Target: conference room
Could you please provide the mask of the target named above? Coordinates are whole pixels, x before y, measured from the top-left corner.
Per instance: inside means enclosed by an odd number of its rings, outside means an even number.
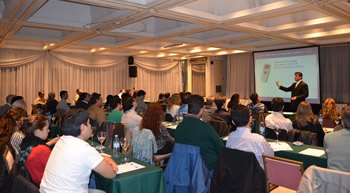
[[[294,120],[296,109],[291,106],[292,93],[280,90],[276,82],[287,88],[295,82],[295,72],[303,72],[302,81],[308,85],[308,95],[305,100],[311,104],[313,115],[318,116],[327,98],[334,99],[340,118],[342,110],[350,101],[349,73],[350,69],[350,3],[346,0],[329,1],[317,0],[241,0],[237,1],[221,0],[212,1],[208,0],[97,0],[0,0],[1,19],[0,24],[0,106],[6,106],[6,97],[11,94],[22,97],[26,103],[25,109],[29,116],[36,111],[34,103],[39,91],[43,91],[46,99],[49,93],[56,93],[56,101],[61,101],[60,91],[67,91],[68,95],[65,101],[72,110],[75,106],[75,98],[77,87],[88,94],[99,93],[104,103],[108,95],[118,95],[122,89],[128,89],[132,92],[142,90],[146,92],[143,100],[149,105],[157,102],[160,93],[170,93],[170,97],[175,93],[188,92],[194,95],[199,95],[206,99],[225,96],[228,103],[232,95],[239,94],[239,104],[247,106],[251,101],[250,96],[256,92],[269,111],[265,116],[273,113],[271,102],[275,96],[284,99],[284,116]],[[109,192],[168,192],[164,168],[160,168],[154,163],[146,163],[135,158],[129,153],[131,162],[144,167],[138,170],[122,173],[111,179],[106,178],[94,171],[96,184],[94,188]],[[293,144],[294,141],[283,141],[280,137],[280,142],[286,143],[292,150],[275,151],[275,156],[301,162],[305,171],[312,165],[327,169],[327,158],[323,147],[305,144],[301,147]],[[167,131],[176,142],[176,127],[178,123],[162,122],[161,126],[168,126]],[[49,139],[62,135],[59,123],[50,125]],[[260,120],[257,116],[251,122],[252,133],[260,133]],[[298,153],[307,149],[316,149],[324,152],[320,156],[307,155]],[[103,152],[112,156],[112,143],[114,135],[110,133],[109,146]],[[89,138],[88,144],[99,146],[98,141],[92,142]],[[119,166],[121,160],[112,157]],[[266,141],[273,143],[275,139],[267,138]],[[333,130],[324,126],[326,133]],[[226,136],[222,136],[221,142],[225,143]]]

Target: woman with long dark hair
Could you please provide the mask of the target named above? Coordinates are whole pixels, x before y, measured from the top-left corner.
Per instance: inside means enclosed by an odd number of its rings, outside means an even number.
[[[228,109],[231,109],[239,104],[240,98],[239,94],[233,94],[231,97],[231,98],[227,106]]]
[[[295,119],[293,122],[293,128],[296,129],[314,132],[315,133],[317,134],[318,144],[318,146],[323,146],[323,142],[325,134],[318,120],[314,115],[312,111],[311,105],[307,102],[306,101],[302,101],[298,106],[296,114]]]

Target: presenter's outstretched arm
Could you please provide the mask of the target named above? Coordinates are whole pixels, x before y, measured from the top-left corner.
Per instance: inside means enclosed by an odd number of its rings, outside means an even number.
[[[279,81],[277,81],[276,84],[279,88],[281,86]]]

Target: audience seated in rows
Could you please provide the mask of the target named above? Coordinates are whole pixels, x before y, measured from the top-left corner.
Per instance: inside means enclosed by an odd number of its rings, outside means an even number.
[[[19,153],[17,157],[17,161],[20,165],[24,165],[29,172],[31,176],[32,181],[36,183],[39,187],[45,168],[46,164],[52,150],[47,145],[52,145],[58,141],[60,137],[57,137],[48,143],[45,142],[48,136],[49,132],[49,124],[48,119],[44,115],[38,114],[34,114],[23,120],[23,130],[26,137],[22,141],[20,145],[20,149]]]
[[[122,117],[121,123],[127,126],[133,134],[134,129],[140,125],[142,118],[142,117],[137,114],[135,110],[136,110],[137,106],[135,99],[128,94],[123,94],[122,97],[125,96],[122,100],[123,108],[124,113]]]
[[[79,100],[80,96],[83,92],[83,90],[79,88],[76,89],[76,93],[73,103],[74,101],[75,106],[76,105],[78,100]]]
[[[188,115],[184,119],[177,127],[175,133],[175,142],[178,143],[201,147],[200,148],[200,152],[203,160],[209,171],[213,170],[215,166],[217,156],[220,150],[224,145],[222,141],[212,127],[207,123],[200,120],[200,118],[203,112],[204,100],[202,96],[196,95],[191,95],[189,99],[188,108]]]
[[[110,114],[109,114],[107,118],[109,122],[117,123],[121,123],[122,115],[123,117],[122,108],[122,102],[118,95],[115,95],[110,101],[110,107],[112,110]]]
[[[287,132],[293,129],[292,121],[289,119],[284,117],[282,113],[284,108],[284,101],[282,98],[278,97],[274,97],[271,103],[271,106],[273,111],[271,115],[266,116],[265,121],[265,125],[267,128],[274,129],[278,128],[281,129],[286,130]]]
[[[135,100],[136,100],[137,106],[136,111],[138,115],[142,116],[143,114],[147,109],[147,105],[144,101],[146,94],[147,93],[143,90],[139,90],[137,93]]]
[[[313,132],[317,134],[317,145],[323,147],[323,143],[325,134],[322,127],[319,122],[317,118],[314,115],[312,111],[311,105],[307,102],[306,101],[302,101],[298,106],[296,114],[295,119],[293,122],[293,128],[295,129],[309,131]]]
[[[110,112],[111,110],[110,104],[112,99],[113,99],[113,95],[109,95],[106,97],[106,101],[103,108],[106,112]]]
[[[331,133],[326,135],[324,139],[324,148],[326,153],[327,159],[327,164],[328,168],[332,169],[346,172],[350,172],[350,164],[348,160],[350,156],[350,148],[349,150],[350,144],[350,106],[347,106],[342,109],[341,114],[343,129],[339,131]]]
[[[40,186],[40,192],[88,192],[88,187],[91,171],[93,170],[106,178],[114,178],[118,170],[118,166],[110,157],[101,155],[98,151],[84,140],[90,138],[92,130],[90,125],[87,111],[83,109],[73,109],[65,113],[62,122],[62,129],[63,135],[57,143],[52,151],[46,166],[45,171]]]
[[[228,148],[235,149],[243,151],[252,152],[254,153],[262,169],[264,169],[264,165],[262,155],[264,154],[273,156],[274,152],[270,145],[266,141],[264,137],[260,135],[255,133],[251,133],[251,128],[249,127],[252,120],[248,107],[241,105],[237,105],[231,109],[231,113],[232,123],[238,128],[233,132],[229,135],[226,146]]]
[[[106,114],[105,113],[101,107],[102,107],[102,98],[100,94],[98,93],[93,93],[90,100],[91,105],[90,106],[87,111],[88,111],[89,115],[89,118],[94,120],[97,121],[99,127],[102,123],[107,120]]]
[[[261,103],[261,100],[257,93],[252,93],[254,94],[250,95],[250,98],[252,102],[248,104],[248,108],[249,108],[251,114],[267,113],[268,111],[268,110],[265,104]]]

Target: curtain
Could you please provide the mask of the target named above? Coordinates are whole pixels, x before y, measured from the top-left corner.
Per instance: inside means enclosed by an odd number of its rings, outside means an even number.
[[[143,90],[147,93],[145,99],[152,101],[157,101],[159,93],[166,93],[164,92],[176,93],[180,92],[182,89],[181,79],[182,80],[181,66],[179,61],[173,61],[161,59],[155,61],[157,62],[151,62],[155,59],[144,58],[141,63],[140,58],[135,60],[136,67],[138,66],[137,78],[132,81],[136,90]]]
[[[320,48],[320,74],[321,84],[321,100],[323,101],[329,97],[334,98],[336,102],[341,103],[350,103],[350,85],[349,87],[350,79],[349,73],[350,71],[350,45],[335,45],[333,46],[324,46]]]
[[[193,67],[196,65],[192,65],[192,92],[193,94],[197,94],[203,96],[205,96],[205,72],[201,72],[195,71]]]
[[[103,98],[110,94],[114,95],[118,94],[121,88],[131,88],[142,89],[147,92],[147,98],[152,101],[157,100],[159,92],[178,92],[182,90],[181,79],[181,67],[178,61],[143,58],[138,58],[136,64],[139,68],[139,75],[136,79],[128,77],[127,57],[87,54],[57,53],[59,52],[52,53],[44,51],[33,51],[9,49],[0,49],[0,79],[1,83],[0,94],[0,104],[5,104],[5,99],[8,94],[22,95],[27,103],[27,110],[31,112],[31,105],[36,97],[39,90],[44,90],[47,96],[47,92],[56,92],[56,100],[60,100],[59,93],[62,90],[67,90],[69,94],[68,102],[74,101],[76,88],[81,88],[86,92],[90,93],[95,92],[101,93]]]
[[[229,98],[234,94],[238,93],[239,94],[241,98],[249,98],[250,94],[254,92],[255,88],[254,83],[254,74],[253,57],[252,53],[242,53],[244,54],[239,54],[229,55],[227,58],[227,68],[226,72],[227,77],[226,90],[226,96]]]

